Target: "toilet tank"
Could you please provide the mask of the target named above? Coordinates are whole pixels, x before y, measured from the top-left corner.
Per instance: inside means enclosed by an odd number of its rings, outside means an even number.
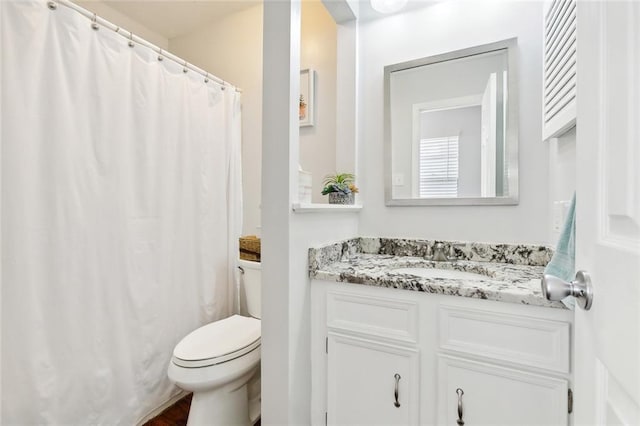
[[[261,264],[257,262],[242,260],[238,260],[238,266],[245,272],[241,274],[241,282],[244,288],[246,299],[248,312],[252,317],[260,319],[261,317]]]

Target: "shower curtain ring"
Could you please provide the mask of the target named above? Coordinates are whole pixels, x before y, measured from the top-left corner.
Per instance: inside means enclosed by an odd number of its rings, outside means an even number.
[[[159,49],[158,61],[163,61],[164,57],[163,59],[162,53],[162,49]]]
[[[132,48],[136,45],[135,44],[133,41],[133,34],[134,33],[130,32],[128,46]]]
[[[187,73],[188,71],[187,63],[185,60],[183,68],[183,73]]]
[[[56,10],[57,8],[57,4],[53,1],[48,1],[47,5],[50,10]]]
[[[208,73],[207,71],[205,75],[204,83],[208,83],[209,82]]]
[[[92,23],[91,25],[92,29],[97,30],[99,30],[99,26],[97,22],[97,16],[94,12],[92,19]]]

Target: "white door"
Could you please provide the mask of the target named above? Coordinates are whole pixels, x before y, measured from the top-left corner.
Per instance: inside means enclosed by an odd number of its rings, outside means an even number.
[[[575,425],[640,425],[640,1],[579,1],[578,6],[578,63],[577,170],[576,267],[590,273],[594,288],[593,307],[587,311],[575,309],[575,380],[574,405]]]

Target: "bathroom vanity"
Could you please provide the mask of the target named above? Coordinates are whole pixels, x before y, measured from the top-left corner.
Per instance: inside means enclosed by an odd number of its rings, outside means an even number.
[[[540,276],[552,253],[545,247],[444,242],[449,260],[438,262],[424,258],[434,258],[434,241],[357,238],[309,250],[312,316],[312,424],[471,425],[567,425],[571,409],[571,338],[573,314],[560,303],[545,300],[540,291]]]

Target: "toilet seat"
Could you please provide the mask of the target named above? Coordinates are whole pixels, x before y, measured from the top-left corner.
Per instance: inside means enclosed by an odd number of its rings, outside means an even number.
[[[219,364],[238,358],[254,350],[260,346],[261,324],[260,320],[238,315],[234,315],[228,318],[208,324],[195,330],[182,339],[176,346],[173,353],[172,362],[178,366],[188,368],[201,368]]]

